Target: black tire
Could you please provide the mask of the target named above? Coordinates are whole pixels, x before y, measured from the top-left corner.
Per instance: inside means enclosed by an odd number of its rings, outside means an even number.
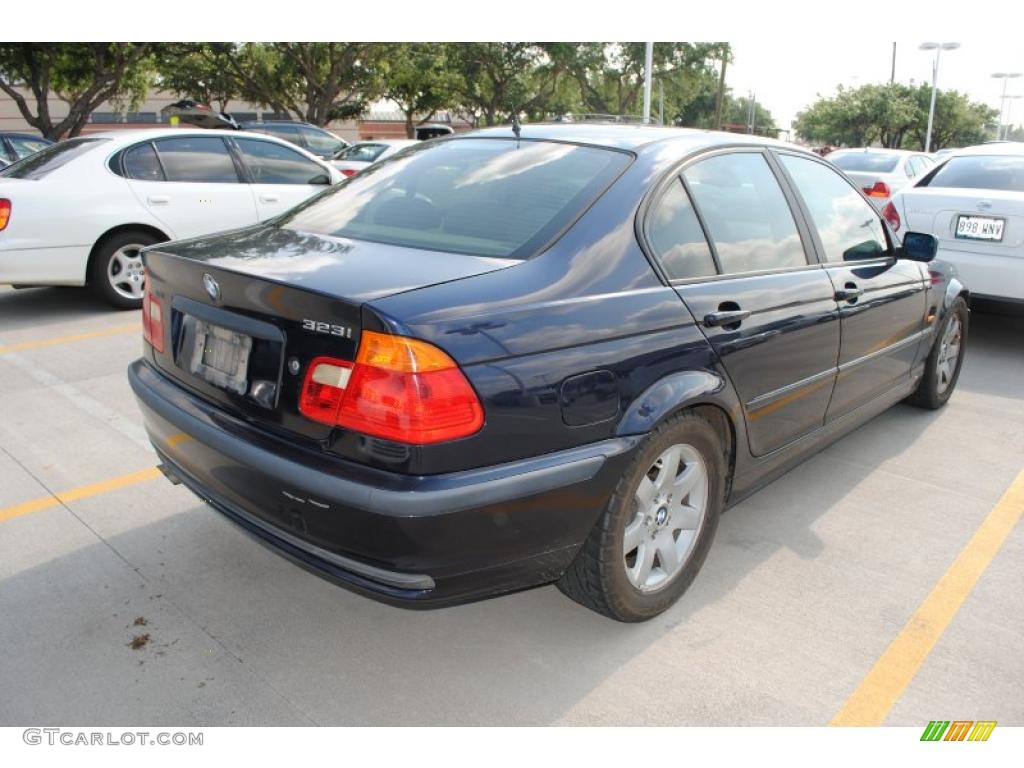
[[[668,420],[651,432],[620,479],[602,515],[574,560],[557,584],[564,594],[584,606],[618,621],[637,622],[648,620],[662,613],[676,602],[691,584],[702,566],[714,537],[723,505],[728,466],[725,442],[711,423],[696,412],[685,411]],[[681,568],[665,586],[653,592],[643,592],[629,580],[623,555],[625,528],[636,516],[637,507],[634,497],[640,482],[665,450],[676,444],[687,444],[699,453],[708,474],[708,490],[705,514],[691,549]]]
[[[966,350],[969,314],[967,303],[963,297],[958,297],[948,311],[934,340],[933,345],[925,364],[925,370],[916,390],[906,399],[907,403],[922,408],[934,410],[944,406],[954,391],[960,372]],[[941,359],[944,352],[943,343],[949,327],[955,320],[959,322],[960,330],[958,353],[951,375],[943,374]]]
[[[108,271],[115,256],[122,249],[132,246],[144,247],[161,241],[151,233],[141,230],[124,230],[101,240],[95,247],[88,266],[88,284],[96,294],[110,304],[120,309],[139,309],[142,305],[141,293],[136,299],[125,295],[117,289],[111,281]]]

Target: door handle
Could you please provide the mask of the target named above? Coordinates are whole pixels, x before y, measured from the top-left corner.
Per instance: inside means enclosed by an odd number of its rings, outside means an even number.
[[[273,203],[277,202],[281,199],[278,194],[261,194],[259,197],[260,202],[269,203]]]
[[[854,282],[849,282],[845,284],[844,288],[837,290],[834,297],[836,301],[844,301],[853,302],[863,294],[863,290],[859,288]]]
[[[147,197],[148,202],[153,205],[164,205],[170,203],[170,197],[161,195],[152,195]]]
[[[738,310],[733,310],[719,311],[704,315],[703,324],[708,327],[729,326],[738,327],[741,323],[751,315],[751,311]]]

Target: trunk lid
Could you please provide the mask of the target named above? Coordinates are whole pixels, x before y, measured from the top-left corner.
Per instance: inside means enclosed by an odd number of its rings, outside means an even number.
[[[518,263],[513,260],[420,250],[259,226],[222,235],[157,245],[145,252],[150,292],[162,307],[164,351],[151,350],[154,364],[184,387],[231,412],[272,429],[318,441],[327,440],[333,427],[310,421],[298,412],[299,395],[308,364],[318,356],[354,360],[362,329],[362,306],[373,299],[492,271]]]
[[[905,190],[901,197],[905,229],[933,234],[939,240],[940,248],[944,250],[977,253],[1003,254],[1009,251],[1020,250],[1024,244],[1024,196],[1020,192],[921,187]],[[993,218],[1005,220],[1001,241],[959,238],[955,235],[960,216]]]

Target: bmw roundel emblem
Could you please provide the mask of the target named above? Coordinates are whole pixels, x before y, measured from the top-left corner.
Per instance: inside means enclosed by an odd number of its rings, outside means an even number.
[[[208,273],[203,275],[203,284],[207,293],[214,302],[220,301],[221,292],[220,287],[216,280]]]

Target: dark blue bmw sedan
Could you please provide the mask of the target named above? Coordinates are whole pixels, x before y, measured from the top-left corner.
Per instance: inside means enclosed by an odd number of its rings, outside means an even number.
[[[408,607],[444,605],[554,582],[571,598],[618,621],[648,620],[672,605],[692,582],[706,557],[722,511],[879,412],[904,399],[931,409],[943,406],[955,387],[965,348],[968,318],[966,291],[949,268],[934,262],[935,239],[910,232],[899,242],[858,188],[827,162],[792,145],[732,134],[624,125],[531,125],[487,130],[417,145],[260,226],[151,247],[145,254],[144,354],[128,372],[164,472],[261,540],[308,568],[371,596]]]

